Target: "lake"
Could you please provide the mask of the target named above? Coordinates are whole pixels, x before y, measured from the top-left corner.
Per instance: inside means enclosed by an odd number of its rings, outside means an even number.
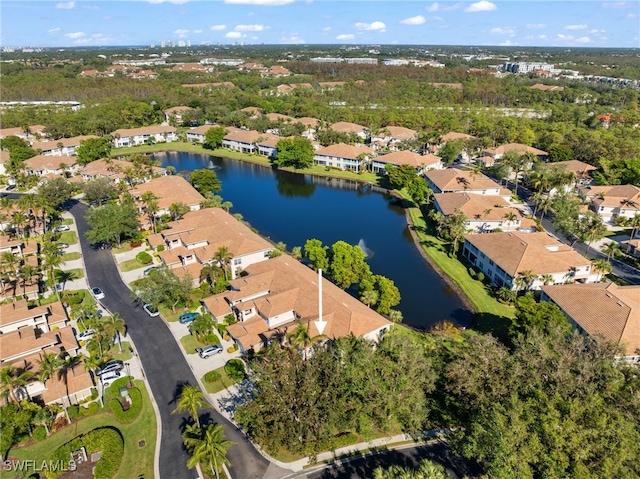
[[[368,254],[367,260],[373,273],[383,275],[393,280],[400,291],[403,301],[393,309],[401,310],[406,325],[423,330],[442,320],[448,319],[464,327],[473,318],[458,296],[421,256],[412,240],[403,209],[392,197],[379,188],[354,181],[278,171],[264,166],[223,158],[184,152],[164,152],[152,155],[165,166],[173,165],[178,172],[213,167],[222,182],[222,198],[233,203],[232,213],[238,213],[262,235],[276,242],[284,241],[289,251],[295,246],[303,246],[307,239],[316,238],[329,246],[339,240],[363,247]]]

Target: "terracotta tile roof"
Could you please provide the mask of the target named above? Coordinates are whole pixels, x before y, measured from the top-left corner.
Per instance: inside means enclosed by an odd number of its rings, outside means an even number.
[[[626,356],[637,356],[636,349],[640,349],[640,286],[619,286],[614,283],[601,283],[556,285],[543,286],[542,290],[548,296],[587,333],[594,336],[601,335],[607,339],[624,346]]]
[[[500,189],[500,185],[483,174],[478,174],[474,176],[471,171],[465,170],[460,170],[456,168],[448,168],[443,170],[432,170],[425,172],[425,176],[442,192],[473,190]]]
[[[11,332],[0,334],[0,360],[3,362],[10,362],[28,353],[43,350],[47,348],[54,347],[70,351],[75,351],[78,347],[78,345],[71,327],[67,326],[62,328],[44,333],[37,334],[35,329],[27,327]]]
[[[376,157],[374,161],[396,165],[409,165],[418,168],[434,164],[441,160],[440,157],[433,155],[420,155],[408,150],[403,150],[390,153]]]
[[[303,118],[298,118],[293,121],[296,123],[300,123],[305,126],[310,127],[317,127],[319,123],[319,120],[315,118],[309,117],[301,117]]]
[[[468,134],[456,132],[450,132],[441,136],[441,142],[443,143],[448,141],[463,140],[472,139],[477,138],[473,136]]]
[[[167,115],[172,115],[170,114],[180,113],[188,111],[193,111],[194,109],[190,107],[186,106],[176,106],[167,109],[163,112]]]
[[[399,140],[414,138],[418,131],[407,128],[399,126],[386,126],[380,130],[379,134],[383,137],[385,130],[388,131],[390,136],[396,139],[401,139]]]
[[[318,150],[315,154],[321,156],[329,156],[352,159],[357,159],[360,154],[370,155],[374,152],[370,148],[362,146],[363,147],[358,147],[341,143],[333,145]]]
[[[531,270],[537,275],[568,272],[574,268],[590,266],[591,262],[569,246],[561,243],[544,232],[528,233],[515,232],[509,232],[482,234],[470,234],[465,236],[466,241],[474,245],[512,277],[516,277],[521,272]]]
[[[26,160],[24,163],[27,169],[32,171],[55,170],[60,169],[60,164],[64,163],[68,167],[72,167],[76,165],[75,157],[65,157],[46,155],[37,155]]]
[[[248,297],[266,289],[269,293],[265,296],[251,300],[255,304],[275,314],[293,309],[305,325],[308,323],[312,337],[319,334],[313,321],[318,320],[318,274],[286,254],[263,262],[254,264],[246,268],[248,275],[232,283],[236,291],[219,295],[227,297],[232,294],[236,301],[244,297]],[[328,322],[323,334],[332,339],[351,335],[361,336],[389,326],[389,321],[329,281],[323,279],[323,320]],[[227,328],[233,337],[239,339],[245,348],[257,345],[262,342],[261,337],[269,333],[269,327],[262,318],[255,317]],[[292,321],[276,328],[296,327],[296,322]]]
[[[202,126],[195,127],[190,129],[185,132],[188,133],[205,135],[209,129],[214,128],[212,127],[217,127],[220,125],[200,125]]]
[[[549,167],[554,168],[558,168],[574,174],[577,178],[582,178],[590,176],[590,172],[597,170],[597,168],[593,166],[578,160],[572,160],[568,161],[551,163],[550,162]]]
[[[259,108],[254,106],[249,106],[251,107],[246,107],[241,109],[240,111],[253,114],[258,114],[262,113],[262,109]]]
[[[587,196],[591,197],[594,204],[599,206],[618,207],[623,207],[626,209],[635,209],[640,211],[640,187],[632,185],[618,185],[616,186],[592,186],[588,188],[581,189]]]
[[[37,142],[33,143],[31,147],[35,150],[40,150],[45,151],[54,149],[58,148],[58,144],[62,144],[63,147],[79,146],[82,141],[93,138],[99,138],[98,136],[92,135],[88,135],[84,136],[80,136],[69,138],[63,138],[56,140]]]
[[[12,128],[4,128],[0,129],[0,138],[3,138],[7,136],[17,136],[21,137],[25,136],[24,128],[20,127],[14,127]],[[43,136],[46,127],[42,125],[32,125],[28,127],[32,135],[38,134]]]
[[[497,221],[502,220],[507,213],[514,213],[518,219],[522,219],[522,213],[516,208],[510,207],[508,203],[504,200],[502,196],[490,196],[464,193],[439,193],[434,195],[434,199],[443,215],[450,215],[459,210],[469,219]]]
[[[239,130],[229,132],[224,138],[224,140],[231,141],[235,141],[250,144],[254,144],[260,138],[264,138],[270,135],[264,134],[254,130]]]
[[[22,299],[12,303],[0,305],[0,325],[4,326],[12,323],[44,315],[47,319],[48,325],[53,325],[67,321],[67,316],[62,304],[58,302],[43,306],[39,306],[29,309],[26,300]]]
[[[531,89],[537,90],[548,91],[563,91],[564,87],[552,85],[546,85],[538,83],[531,86]]]
[[[140,135],[162,133],[166,134],[171,132],[175,133],[177,130],[175,127],[167,125],[154,125],[145,127],[126,129],[119,129],[110,134],[113,136],[128,137]]]
[[[348,122],[338,122],[331,125],[330,128],[336,132],[351,133],[359,133],[363,131],[367,130],[367,128],[363,126],[356,124]]]
[[[322,88],[330,88],[341,87],[347,84],[343,81],[338,81],[340,82],[319,82],[318,85]]]
[[[165,175],[153,179],[148,182],[136,185],[130,192],[133,197],[139,198],[146,192],[153,192],[158,198],[157,202],[160,209],[168,208],[172,203],[183,203],[189,206],[198,205],[205,199],[202,195],[181,176],[173,175]]]
[[[212,296],[205,299],[202,302],[207,310],[216,318],[222,318],[228,314],[230,314],[232,311],[227,301],[222,296],[216,295],[218,296]]]
[[[285,115],[277,113],[268,113],[270,114],[266,114],[267,119],[272,122],[274,122],[280,120],[286,121],[290,122],[295,120],[294,118],[287,115]]]
[[[509,152],[515,152],[521,154],[527,153],[531,153],[538,156],[545,156],[549,154],[544,151],[537,149],[527,145],[516,143],[510,143],[494,148],[489,148],[484,151],[491,155],[500,154],[505,154]]]

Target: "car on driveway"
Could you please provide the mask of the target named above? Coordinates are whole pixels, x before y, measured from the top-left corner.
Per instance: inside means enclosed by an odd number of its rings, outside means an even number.
[[[119,360],[110,360],[102,365],[100,368],[95,371],[95,375],[98,376],[115,371],[121,371],[124,367],[123,361]]]
[[[156,307],[152,304],[145,304],[143,307],[144,311],[151,317],[156,317],[160,315],[160,313]]]
[[[63,232],[71,230],[69,225],[62,224],[64,225],[60,225],[54,228],[54,232]]]
[[[187,324],[192,322],[199,316],[199,312],[188,312],[190,313],[185,313],[180,316],[178,321],[182,324]]]
[[[87,341],[92,338],[92,337],[97,331],[94,329],[87,329],[82,332],[77,334],[76,339],[79,341]]]
[[[205,359],[211,356],[216,355],[223,352],[223,346],[219,343],[214,345],[208,345],[201,348],[196,348],[196,352],[198,353],[201,358]]]
[[[101,375],[100,377],[103,388],[107,387],[116,380],[126,376],[125,375],[124,371],[111,371],[113,372],[108,372]]]
[[[91,290],[94,297],[99,300],[105,298],[105,295],[103,291],[98,287],[93,287]]]
[[[150,275],[153,271],[155,271],[159,269],[160,268],[156,266],[152,266],[144,270],[143,274],[146,276]]]
[[[59,249],[65,249],[69,248],[69,244],[61,242],[58,242],[57,245]]]

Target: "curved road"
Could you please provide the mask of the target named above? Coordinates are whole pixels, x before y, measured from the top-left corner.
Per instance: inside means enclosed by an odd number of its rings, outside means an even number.
[[[160,413],[162,425],[162,433],[160,445],[159,470],[161,479],[185,479],[198,477],[196,470],[189,470],[186,466],[188,456],[182,444],[181,429],[189,415],[171,414],[183,383],[198,384],[176,340],[163,320],[149,317],[143,310],[132,303],[129,289],[122,281],[110,250],[94,249],[84,237],[89,227],[84,217],[89,207],[76,201],[69,210],[75,219],[82,248],[88,281],[91,286],[100,286],[106,296],[101,302],[110,310],[119,313],[127,322],[127,331],[134,342]],[[243,433],[212,408],[201,412],[201,417],[210,418],[223,425],[226,438],[236,443],[228,450],[228,458],[232,464],[230,471],[233,479],[255,479],[284,477],[289,472],[277,467],[265,459],[245,437]]]

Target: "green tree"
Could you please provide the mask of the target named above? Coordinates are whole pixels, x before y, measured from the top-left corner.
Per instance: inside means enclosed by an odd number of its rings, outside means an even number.
[[[37,189],[37,194],[46,206],[53,210],[58,210],[61,206],[63,204],[71,198],[74,193],[75,188],[64,178],[56,178],[47,181]]]
[[[193,279],[187,274],[180,278],[167,268],[160,268],[152,274],[145,277],[138,281],[133,288],[132,295],[133,299],[143,304],[163,305],[171,309],[175,313],[178,304],[186,304],[190,297],[191,291],[193,287]]]
[[[395,283],[390,279],[380,275],[374,275],[375,285],[376,291],[378,292],[377,311],[382,314],[389,314],[392,307],[400,303],[401,298],[399,290],[395,285]]]
[[[102,319],[100,323],[102,326],[104,333],[113,340],[117,339],[118,346],[120,353],[122,350],[121,339],[121,335],[124,335],[126,332],[126,323],[123,318],[120,317],[119,313],[115,312],[113,314]]]
[[[547,333],[554,328],[564,329],[568,333],[572,327],[564,314],[556,304],[544,301],[537,302],[531,293],[528,293],[516,300],[516,314],[510,326],[510,333],[512,336],[528,334],[534,328]]]
[[[175,409],[172,412],[172,414],[187,412],[190,414],[195,423],[198,428],[200,427],[199,410],[210,406],[205,399],[204,395],[199,387],[189,384],[185,384],[182,388],[180,395],[177,400]]]
[[[189,206],[182,202],[172,203],[169,207],[169,212],[173,221],[181,219],[184,215],[190,211]]]
[[[13,402],[19,406],[19,402],[15,391],[28,385],[30,381],[34,376],[34,373],[27,370],[18,370],[13,364],[0,369],[0,384],[2,395],[10,397]]]
[[[605,259],[600,258],[592,260],[592,264],[593,270],[599,272],[598,276],[597,281],[601,280],[603,275],[611,273],[613,269],[609,261]]]
[[[46,384],[46,381],[53,378],[61,372],[64,366],[64,359],[59,355],[52,353],[43,353],[39,362],[39,377],[40,381]],[[59,380],[55,380],[55,384],[57,395],[62,404],[68,423],[72,423],[69,416],[68,411],[59,388]]]
[[[150,222],[152,226],[153,233],[156,233],[156,216],[159,210],[158,199],[160,198],[152,191],[145,191],[140,198],[143,204],[143,209],[147,214]]]
[[[292,167],[296,169],[301,169],[308,168],[313,165],[314,155],[314,150],[310,140],[303,137],[296,137],[294,138],[283,138],[278,141],[276,145],[278,152],[276,157],[273,163],[279,167]]]
[[[303,249],[303,254],[311,263],[314,270],[322,269],[323,271],[327,271],[329,267],[329,248],[323,245],[321,241],[317,239],[310,239],[305,242]]]
[[[364,290],[360,296],[360,300],[369,307],[376,304],[377,303],[379,298],[379,294],[377,291],[373,290]]]
[[[215,171],[208,169],[197,169],[192,172],[190,176],[190,182],[195,189],[205,197],[210,197],[215,193],[219,193],[222,189],[220,180],[219,180]]]
[[[204,147],[210,149],[215,149],[221,147],[222,141],[226,135],[226,129],[222,127],[210,127],[205,134],[205,140]]]
[[[87,239],[94,245],[105,243],[121,247],[123,241],[127,239],[133,239],[139,237],[138,211],[131,199],[125,199],[121,204],[113,203],[108,203],[98,208],[91,209],[87,214],[86,219],[91,228],[86,234]]]
[[[199,464],[209,469],[218,479],[223,465],[230,465],[227,455],[227,451],[234,443],[225,439],[223,427],[220,424],[210,423],[203,426],[201,437],[196,437],[188,438],[185,443],[190,455],[187,465],[190,469]]]
[[[358,282],[363,278],[371,274],[369,267],[366,262],[364,252],[360,247],[351,245],[343,241],[338,241],[332,245],[331,262],[329,270],[331,276],[340,288],[346,289],[353,284]]]
[[[80,144],[76,150],[78,164],[83,166],[96,160],[109,157],[112,146],[111,138],[107,137],[103,137],[99,138],[89,138],[80,142]]]
[[[223,270],[225,278],[225,280],[228,280],[228,272],[230,268],[231,264],[231,260],[233,259],[233,255],[227,246],[220,246],[214,254],[214,258],[218,263]]]
[[[103,177],[99,177],[86,182],[82,186],[82,190],[84,193],[84,200],[88,202],[112,200],[118,197],[118,191],[110,179]]]
[[[409,195],[414,203],[418,206],[431,203],[433,193],[423,178],[416,176],[407,184],[406,188]]]
[[[443,466],[426,459],[421,461],[417,468],[403,467],[398,465],[394,465],[387,468],[378,467],[374,471],[373,479],[447,479],[450,477]]]
[[[415,167],[408,165],[402,165],[398,166],[387,164],[385,170],[387,174],[387,178],[392,188],[400,190],[416,180],[418,177],[418,173]]]

